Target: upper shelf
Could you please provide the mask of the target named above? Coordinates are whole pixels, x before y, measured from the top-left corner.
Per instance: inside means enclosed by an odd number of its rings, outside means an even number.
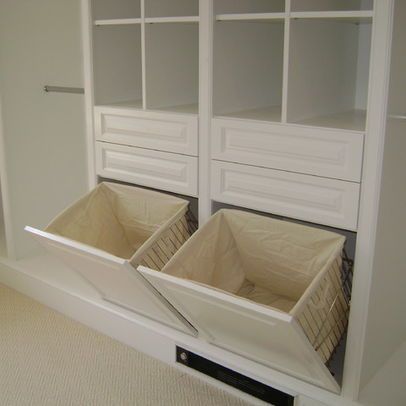
[[[359,22],[372,20],[373,15],[373,11],[365,10],[359,11],[303,11],[287,13],[282,12],[278,13],[249,13],[227,14],[217,14],[215,17],[216,21],[260,21],[283,20],[284,18],[301,19],[330,19],[345,20]]]
[[[179,17],[163,17],[145,18],[145,24],[169,23],[192,23],[199,22],[199,17],[195,16],[184,16]],[[95,20],[93,25],[97,26],[120,25],[134,25],[142,23],[142,19],[136,18],[131,18],[127,19],[117,19]]]
[[[173,17],[153,17],[145,18],[145,23],[149,24],[162,23],[188,23],[199,22],[199,17],[197,16],[177,16]]]
[[[291,18],[298,19],[302,18],[305,19],[329,19],[350,20],[357,21],[368,20],[372,19],[373,15],[373,11],[363,10],[361,11],[309,11],[291,12],[290,15]]]
[[[281,20],[286,17],[286,13],[245,13],[241,14],[220,14],[216,15],[216,20],[219,21],[262,21],[277,20]]]
[[[140,24],[142,20],[139,18],[127,18],[123,19],[113,19],[95,20],[94,23],[95,26],[116,25],[125,25]]]

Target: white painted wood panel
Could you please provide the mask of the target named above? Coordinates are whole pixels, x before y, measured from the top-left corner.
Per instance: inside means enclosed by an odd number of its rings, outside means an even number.
[[[286,172],[231,163],[212,161],[212,198],[217,201],[312,222],[349,230],[357,230],[357,225],[359,192],[360,188],[359,184],[307,175]]]
[[[358,182],[360,181],[362,160],[363,142],[363,134],[359,133],[295,126],[276,125],[238,120],[212,119],[212,158],[220,160],[242,163],[289,171],[316,175]]]
[[[193,331],[169,304],[154,291],[126,260],[117,257],[106,252],[72,240],[30,227],[24,229],[31,233],[42,246],[49,252],[82,276],[97,290],[102,298],[125,308],[146,316],[189,334]]]
[[[95,107],[95,132],[96,140],[159,150],[184,154],[197,155],[197,144],[198,122],[197,117],[192,115],[172,114],[167,114],[129,109],[122,109],[103,107]]]
[[[20,258],[36,254],[39,248],[23,230],[25,224],[43,225],[69,202],[86,192],[88,186],[86,157],[84,96],[79,94],[44,93],[42,87],[47,84],[70,87],[83,87],[83,57],[81,44],[80,1],[64,1],[45,0],[38,2],[28,2],[0,1],[0,90],[3,136],[1,153],[5,159],[1,166],[1,189],[5,211],[9,256]]]
[[[97,174],[104,177],[132,183],[191,196],[197,196],[197,158],[188,156],[144,149],[100,142],[96,142],[96,170]]]
[[[338,385],[290,314],[285,313],[252,303],[246,300],[188,281],[168,275],[156,272],[141,266],[137,268],[141,274],[189,320],[199,332],[199,337],[203,338],[213,344],[275,369],[333,391],[338,391]]]

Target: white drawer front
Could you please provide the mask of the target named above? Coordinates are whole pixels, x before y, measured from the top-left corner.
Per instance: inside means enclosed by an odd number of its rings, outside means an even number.
[[[177,114],[167,114],[154,112],[138,111],[104,107],[95,108],[95,128],[96,140],[172,152],[196,156],[198,143],[197,139],[198,129],[198,122],[197,117],[191,115]]]
[[[317,177],[268,169],[253,167],[230,163],[212,161],[212,198],[217,201],[236,205],[312,222],[355,231],[357,227],[359,192],[359,184],[355,183]]]
[[[361,173],[363,146],[363,133],[346,131],[262,123],[249,123],[239,120],[213,119],[212,126],[212,157],[216,159],[260,166],[327,177],[358,182],[360,181]]]
[[[97,174],[101,176],[159,189],[166,190],[191,196],[197,196],[197,158],[192,157],[125,146],[96,142],[96,166]]]

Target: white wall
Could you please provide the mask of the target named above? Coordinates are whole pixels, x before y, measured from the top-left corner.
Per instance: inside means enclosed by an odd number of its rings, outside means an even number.
[[[84,123],[84,95],[60,94],[45,94],[42,90],[43,85],[48,84],[72,86],[83,86],[80,22],[80,0],[0,0],[0,82],[3,116],[5,153],[11,215],[16,246],[16,255],[20,257],[36,250],[36,245],[23,231],[24,225],[43,226],[68,203],[86,190],[86,173]]]
[[[404,385],[406,381],[406,319],[405,315],[406,303],[405,287],[406,283],[406,246],[405,242],[406,218],[406,190],[405,185],[406,163],[405,157],[406,147],[406,120],[389,119],[386,128],[382,183],[376,245],[365,342],[362,366],[360,400],[367,405],[388,405],[395,406],[406,405],[406,391]],[[399,94],[399,89],[403,89],[406,78],[406,60],[404,56],[404,45],[406,38],[406,28],[404,24],[406,17],[406,1],[397,0],[395,11],[395,20],[389,98],[389,114],[399,114],[399,109],[403,108],[406,116],[406,93]]]
[[[376,406],[390,405],[391,406],[404,406],[406,403],[405,385],[406,379],[406,371],[405,367],[406,361],[406,341],[403,342],[376,373],[368,383],[362,388],[360,399],[363,405]]]

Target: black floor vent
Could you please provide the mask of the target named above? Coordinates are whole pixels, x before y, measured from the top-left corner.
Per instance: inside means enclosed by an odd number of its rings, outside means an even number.
[[[275,406],[294,406],[294,397],[243,375],[236,372],[223,366],[208,360],[196,354],[177,346],[176,349],[176,358],[177,362],[229,385]]]

